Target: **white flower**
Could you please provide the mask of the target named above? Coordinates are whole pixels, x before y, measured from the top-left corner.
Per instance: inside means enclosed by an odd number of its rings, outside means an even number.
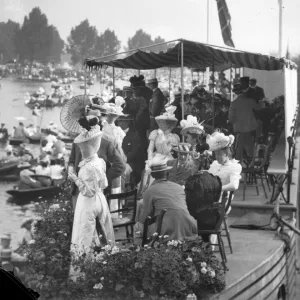
[[[171,240],[173,241],[169,241],[167,244],[168,246],[172,246],[177,247],[179,242],[179,241]]]
[[[67,233],[64,233],[64,236],[67,236]]]
[[[208,265],[204,262],[201,263],[201,268],[206,268],[207,266]]]
[[[104,277],[101,277],[100,280],[103,281],[104,279]]]
[[[160,235],[159,238],[160,240],[162,237],[162,235]]]
[[[66,209],[64,208],[61,210],[66,211]]]
[[[216,274],[215,275],[215,271],[210,271],[209,274],[210,277],[214,278]]]
[[[103,287],[104,286],[100,283],[96,284],[95,284],[93,288],[94,289],[102,289]]]
[[[152,234],[154,235],[152,236],[158,236],[158,233],[156,232]]]
[[[28,244],[35,244],[35,240],[33,239],[29,241]]]
[[[119,252],[119,248],[115,246],[112,248],[112,252],[110,253],[114,254]]]
[[[59,234],[64,233],[61,231],[56,232]]]
[[[60,207],[60,205],[58,204],[52,204],[50,207],[50,209],[54,209],[53,210],[61,208]]]
[[[207,269],[204,267],[201,269],[201,273],[206,274],[207,273]]]
[[[107,264],[107,262],[105,261],[103,261],[103,264]]]
[[[168,235],[164,235],[163,239],[164,238],[168,238],[170,236]]]
[[[104,248],[105,251],[110,251],[112,249],[110,245],[106,245]]]
[[[99,263],[100,262],[104,259],[104,257],[103,259],[104,254],[105,253],[101,252],[95,256],[95,261]]]
[[[191,259],[193,258],[188,257],[186,260],[190,262],[194,261]]]

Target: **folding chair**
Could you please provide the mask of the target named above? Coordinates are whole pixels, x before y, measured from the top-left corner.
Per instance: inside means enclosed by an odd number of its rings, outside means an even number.
[[[232,255],[233,251],[231,240],[230,234],[229,227],[227,223],[227,213],[231,205],[231,203],[234,193],[234,191],[232,191],[229,193],[229,197],[228,199],[226,204],[225,202],[225,211],[223,225],[222,231],[223,229],[225,232],[225,236],[227,237],[228,243],[230,250],[230,251]],[[226,197],[222,198],[225,199],[226,199]]]

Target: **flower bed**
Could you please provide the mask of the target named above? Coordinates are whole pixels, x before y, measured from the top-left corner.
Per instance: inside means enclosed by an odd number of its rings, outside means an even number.
[[[167,237],[156,237],[155,247],[139,247],[131,245],[127,245],[120,249],[116,247],[95,248],[95,252],[85,255],[78,256],[72,258],[72,265],[84,275],[75,282],[70,279],[69,274],[71,259],[70,251],[71,243],[71,235],[73,216],[69,194],[67,189],[61,196],[60,200],[56,200],[51,205],[44,203],[40,221],[35,224],[34,233],[35,238],[26,249],[27,256],[29,263],[24,281],[25,285],[36,291],[41,295],[40,299],[111,299],[185,299],[189,293],[195,293],[199,299],[205,299],[211,294],[221,291],[225,286],[225,277],[222,265],[212,252],[209,246],[202,242],[200,238],[184,241],[172,241],[166,242]]]

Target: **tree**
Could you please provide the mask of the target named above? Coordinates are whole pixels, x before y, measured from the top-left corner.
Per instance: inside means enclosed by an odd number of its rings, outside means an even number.
[[[115,34],[115,32],[110,30],[111,29],[106,29],[103,33],[98,36],[96,40],[94,54],[97,58],[103,56],[117,53],[120,49],[120,42]]]
[[[0,22],[0,64],[2,64],[10,60],[11,60],[15,59],[17,54],[16,55],[15,38],[16,34],[19,30],[21,26],[17,23],[10,20],[9,19],[6,23],[4,22]]]
[[[64,45],[57,30],[54,26],[49,26],[48,21],[46,15],[41,12],[40,8],[36,7],[29,13],[29,17],[25,16],[23,24],[20,30],[17,32],[15,42],[16,48],[21,60],[30,60],[31,66],[34,61],[45,62],[50,62],[54,61],[58,62],[60,59]]]
[[[167,50],[167,44],[162,44],[164,45],[159,45],[152,48],[151,47],[151,51],[159,53],[157,52],[159,52]],[[153,42],[153,44],[155,44],[164,43],[165,41],[164,39],[159,36],[155,38]]]
[[[93,57],[95,50],[95,46],[98,41],[97,38],[98,34],[97,30],[94,26],[90,26],[89,21],[86,19],[74,28],[71,29],[70,37],[69,35],[68,40],[68,51],[71,55],[71,59],[73,64],[77,64],[87,57]]]
[[[150,34],[148,34],[141,29],[137,30],[133,37],[128,39],[128,50],[137,49],[141,48],[142,47],[148,46],[153,44],[153,42]]]

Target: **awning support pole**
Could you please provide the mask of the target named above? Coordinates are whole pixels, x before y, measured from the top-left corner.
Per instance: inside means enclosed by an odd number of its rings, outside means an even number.
[[[182,120],[184,120],[184,77],[183,79],[184,73],[184,54],[183,41],[181,41],[181,93],[182,109]],[[184,143],[184,138],[182,135],[182,139]]]
[[[84,95],[86,95],[87,85],[87,70],[85,66],[84,80]]]
[[[115,97],[115,69],[113,66],[113,97]]]
[[[214,129],[215,119],[215,98],[214,100],[215,92],[214,94],[215,89],[214,85],[215,85],[214,68],[215,70],[214,59],[213,57],[212,71],[213,83],[213,84],[212,101],[213,99],[212,104],[212,126],[214,131],[215,127]]]
[[[169,68],[169,103],[171,99],[171,70],[173,69]]]
[[[99,75],[100,81],[100,98],[102,94],[102,68],[100,68],[100,77]]]
[[[140,70],[138,70],[138,76],[140,76]]]
[[[229,87],[230,91],[230,100],[232,103],[232,95],[233,97],[232,91],[232,87],[233,77],[233,73],[232,64],[230,67],[230,83]]]

